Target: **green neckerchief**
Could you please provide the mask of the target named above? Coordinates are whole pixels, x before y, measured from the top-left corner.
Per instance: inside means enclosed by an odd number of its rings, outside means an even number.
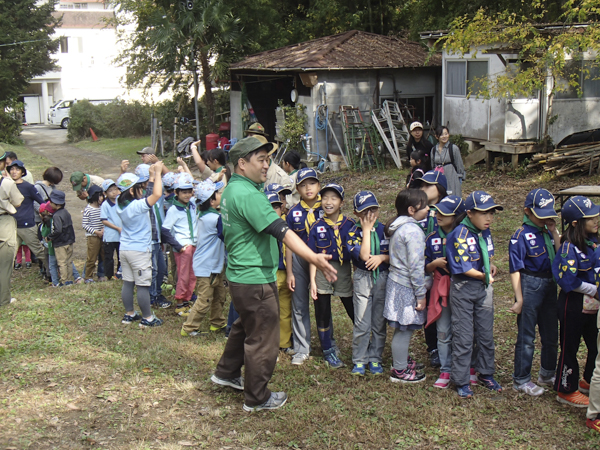
[[[599,245],[598,244],[587,238],[585,240],[587,246],[591,248],[592,249],[597,249],[595,248]]]
[[[379,224],[377,219],[372,229],[370,232],[371,254],[375,256],[376,255],[380,255],[380,242],[376,230]],[[373,277],[374,283],[376,283],[379,275],[379,266],[371,272]],[[360,223],[361,222],[357,222],[357,228],[363,229]]]
[[[297,173],[299,169],[297,169],[293,170],[292,172],[290,172],[289,176],[290,174],[290,177],[296,173],[296,171]]]
[[[468,217],[465,217],[461,224],[466,225],[467,229],[478,236],[479,242],[480,251],[482,256],[485,276],[484,283],[486,287],[489,285],[490,269],[490,264],[489,255],[486,242],[482,235],[482,230],[480,230],[474,226]]]
[[[540,227],[533,223],[530,218],[525,214],[523,218],[523,223],[532,227],[539,231],[541,231],[544,238],[546,248],[551,264],[555,257],[555,248],[550,237],[549,232],[546,227]]]
[[[193,225],[192,218],[190,210],[191,203],[189,201],[187,205],[182,203],[177,200],[174,200],[173,204],[174,206],[178,206],[184,208],[186,212],[188,223],[188,225],[190,232],[192,242],[195,242]]]
[[[220,173],[224,168],[224,166],[221,166],[215,170],[215,173]]]
[[[200,211],[199,208],[197,213],[199,218],[210,213],[219,214],[219,213],[215,208],[211,207],[209,207],[209,209],[204,211]]]
[[[439,233],[441,240],[442,238],[442,243],[441,245],[442,249],[443,257],[446,257],[446,247],[443,242],[444,238],[445,240],[447,235],[445,232],[442,228],[443,227],[438,227],[438,235]]]
[[[157,230],[157,234],[160,236],[161,231],[162,227],[162,221],[160,212],[159,207],[157,203],[155,203],[154,206],[154,210],[156,219],[158,222],[159,229]]]
[[[426,235],[430,234],[434,231],[434,227],[435,215],[436,214],[432,215],[431,214],[432,211],[436,211],[436,209],[434,206],[430,206],[430,212],[428,213],[427,228]]]

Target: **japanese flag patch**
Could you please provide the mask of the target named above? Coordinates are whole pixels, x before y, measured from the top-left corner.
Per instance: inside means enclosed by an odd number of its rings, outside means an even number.
[[[326,228],[324,226],[321,226],[317,227],[317,232],[320,233],[324,233],[326,232]]]
[[[441,245],[442,241],[441,238],[436,238],[432,239],[432,245]]]
[[[467,244],[470,245],[475,245],[476,243],[476,242],[475,238],[471,237],[470,236],[467,240]]]
[[[535,240],[536,238],[535,234],[531,233],[526,233],[525,235],[525,239],[528,240]]]
[[[302,217],[302,211],[294,211],[293,213],[293,217]]]

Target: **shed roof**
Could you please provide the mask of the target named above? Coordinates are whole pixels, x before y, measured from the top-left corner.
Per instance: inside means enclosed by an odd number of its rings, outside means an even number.
[[[375,34],[361,31],[354,30],[336,35],[324,37],[252,55],[235,64],[231,65],[231,70],[235,71],[241,69],[282,71],[315,70],[380,69],[399,68],[413,68],[427,66],[441,66],[441,59],[440,55],[433,55],[426,64],[428,53],[420,44],[406,39]]]

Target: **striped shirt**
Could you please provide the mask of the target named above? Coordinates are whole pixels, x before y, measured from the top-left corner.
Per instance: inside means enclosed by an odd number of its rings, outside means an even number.
[[[103,230],[104,226],[101,221],[100,214],[101,216],[101,209],[88,204],[85,208],[83,212],[82,222],[82,226],[86,233],[86,236],[95,236],[95,231]]]

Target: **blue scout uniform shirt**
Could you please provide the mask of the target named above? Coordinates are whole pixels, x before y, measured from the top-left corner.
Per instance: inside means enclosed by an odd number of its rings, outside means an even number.
[[[596,287],[600,287],[600,246],[599,246],[594,250],[593,257],[593,266],[595,283]]]
[[[439,232],[439,227],[436,227],[436,230],[431,233],[426,237],[425,248],[425,265],[426,265],[434,261],[435,259],[444,257],[444,249],[446,246],[447,238],[442,238]],[[447,275],[448,273],[447,269],[438,268],[442,274]]]
[[[325,223],[326,222],[322,219],[316,221],[310,229],[308,241],[308,245],[315,253],[332,254],[332,261],[340,261],[337,243],[335,237],[333,228]],[[351,257],[346,244],[348,240],[348,234],[355,224],[353,220],[344,215],[339,231],[342,242],[343,262],[350,263]]]
[[[195,227],[196,242],[194,244],[196,247],[193,257],[193,270],[196,277],[209,277],[213,274],[218,274],[222,273],[225,263],[225,246],[223,241],[222,228],[222,222],[220,214],[211,211],[197,219]]]
[[[530,225],[524,224],[512,235],[509,244],[509,272],[513,273],[523,269],[533,272],[546,272],[551,271],[551,262],[546,247],[543,233],[548,231],[542,231],[535,228]],[[553,243],[552,235],[550,234]]]
[[[196,205],[192,202],[188,202],[189,216],[191,220],[191,229],[186,208],[176,205],[170,208],[162,225],[163,228],[170,232],[181,246],[189,245],[196,246],[196,236],[192,236],[192,230],[194,230],[198,219],[196,211]]]
[[[283,250],[283,246],[284,244],[282,242],[278,241],[279,257],[279,261],[278,270],[286,270],[285,260]],[[281,218],[283,219],[281,220],[286,220],[286,216],[284,213]]]
[[[306,230],[306,223],[308,212],[298,203],[288,211],[286,221],[290,229],[291,229],[306,243],[308,243],[308,234]],[[321,207],[314,208],[314,213],[316,221],[317,221],[325,215]]]
[[[437,230],[438,229],[438,225],[436,215],[436,210],[432,207],[431,207],[427,217],[424,219],[420,221],[418,221],[418,224],[422,227],[425,232],[426,233],[427,233],[428,225],[431,221],[432,223],[433,231]]]
[[[578,288],[583,281],[595,285],[594,256],[594,249],[586,246],[585,251],[582,251],[570,242],[565,241],[561,246],[557,253],[552,265],[552,271],[554,278],[559,286],[566,292],[570,292]]]
[[[152,236],[150,217],[149,213],[150,206],[145,198],[143,199],[134,200],[123,209],[117,204],[117,213],[121,219],[122,223],[122,230],[120,238],[120,251],[124,251],[129,250],[143,252],[152,252],[151,246]]]
[[[446,243],[447,265],[451,274],[463,274],[471,269],[483,272],[483,261],[479,246],[479,240],[477,235],[469,231],[465,225],[461,224],[447,235]],[[482,231],[482,235],[487,243],[488,253],[491,261],[494,254],[494,246],[490,230],[489,229]]]
[[[348,239],[346,244],[347,249],[351,256],[355,267],[367,271],[366,262],[360,259],[360,253],[363,237],[363,230],[356,223],[348,233]],[[382,223],[378,223],[375,229],[375,232],[380,243],[380,255],[389,255],[389,240],[385,235],[384,231],[385,227]],[[379,267],[379,271],[385,271],[389,269],[389,263],[382,263]],[[371,249],[372,254],[373,249]]]
[[[109,222],[118,227],[122,226],[121,218],[118,216],[116,204],[107,198],[101,205],[101,209],[100,220],[105,220]],[[104,228],[103,242],[120,242],[120,233],[116,230],[115,230],[106,226]]]

